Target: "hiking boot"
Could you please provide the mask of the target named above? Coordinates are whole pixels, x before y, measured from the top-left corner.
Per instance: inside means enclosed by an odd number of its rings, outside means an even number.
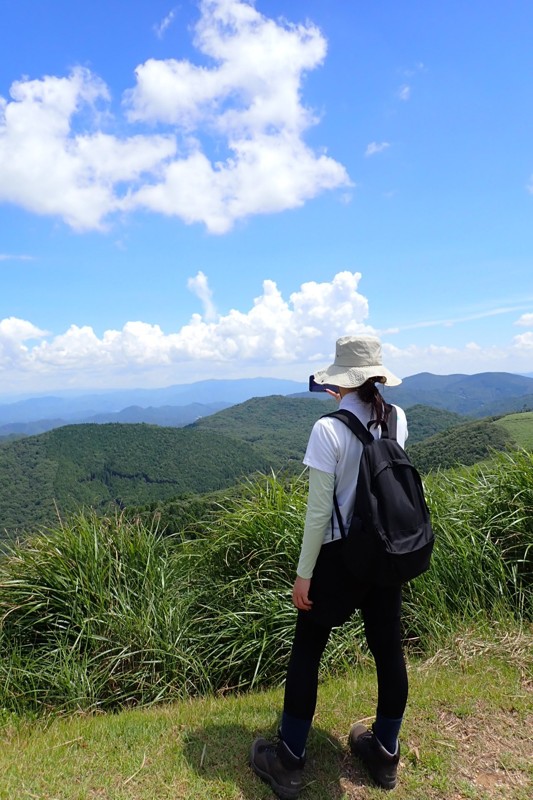
[[[305,756],[298,758],[290,750],[280,737],[275,741],[268,741],[262,738],[257,738],[253,743],[251,748],[250,763],[251,767],[260,778],[270,785],[273,790],[281,800],[290,800],[297,797],[303,786],[303,780],[302,773],[305,762]]]
[[[372,730],[368,730],[363,724],[352,725],[349,736],[349,742],[352,753],[361,760],[366,767],[370,775],[377,785],[385,789],[392,789],[396,786],[397,769],[400,757],[400,748],[398,743],[396,754],[392,755],[385,749]]]

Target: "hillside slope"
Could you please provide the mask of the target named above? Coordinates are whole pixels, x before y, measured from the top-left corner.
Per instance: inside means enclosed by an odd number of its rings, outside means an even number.
[[[101,509],[111,504],[120,506],[141,504],[190,492],[209,492],[232,484],[244,475],[269,468],[269,460],[249,444],[212,431],[166,428],[144,425],[70,425],[41,435],[3,444],[0,448],[0,531],[20,529],[49,523],[56,515],[56,508],[62,514],[83,505]]]
[[[337,401],[311,398],[292,398],[281,396],[272,396],[260,398],[255,398],[200,420],[192,425],[193,429],[215,431],[228,435],[258,447],[269,459],[273,467],[278,468],[297,463],[298,469],[302,468],[301,463],[312,426],[319,417],[337,408]]]
[[[407,452],[413,462],[422,473],[427,473],[434,470],[451,468],[460,465],[468,466],[488,458],[493,450],[501,451],[511,447],[517,447],[517,442],[509,431],[490,420],[480,420],[459,425],[446,431],[439,433],[413,445],[407,445]]]
[[[526,449],[533,451],[533,411],[516,414],[512,414],[506,415],[495,421],[495,425],[503,428],[511,435],[518,445]]]
[[[99,511],[109,507],[164,508],[166,501],[179,500],[175,508],[181,509],[186,495],[198,496],[234,485],[239,479],[256,471],[299,473],[311,428],[319,416],[337,407],[333,400],[272,396],[252,399],[201,419],[186,428],[166,428],[143,424],[90,424],[66,426],[40,435],[0,444],[0,530],[11,536],[17,531],[48,524],[60,513],[64,514],[83,506],[90,506]],[[487,419],[465,423],[463,417],[448,411],[418,405],[408,409],[409,432],[408,451],[422,472],[461,464],[470,464],[486,457],[491,448],[502,449],[519,445],[527,447],[528,435],[533,439],[533,414],[512,415],[511,421]]]

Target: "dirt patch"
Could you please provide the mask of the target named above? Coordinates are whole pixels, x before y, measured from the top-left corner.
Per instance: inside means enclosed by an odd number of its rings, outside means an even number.
[[[532,784],[527,771],[533,761],[533,713],[525,717],[513,711],[502,711],[485,713],[481,707],[478,713],[471,714],[464,719],[446,711],[441,711],[439,723],[441,729],[445,734],[445,740],[455,748],[454,761],[456,765],[458,779],[484,790],[486,797],[501,800],[512,800],[517,794],[517,789],[524,789]]]

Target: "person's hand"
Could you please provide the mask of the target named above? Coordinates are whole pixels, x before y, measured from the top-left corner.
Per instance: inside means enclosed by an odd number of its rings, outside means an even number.
[[[311,579],[305,579],[297,576],[293,586],[292,597],[293,603],[297,609],[304,611],[309,611],[313,605],[312,601],[308,597]]]
[[[325,389],[326,393],[327,393],[331,396],[337,401],[340,401],[341,397],[340,392],[336,392],[330,389]]]

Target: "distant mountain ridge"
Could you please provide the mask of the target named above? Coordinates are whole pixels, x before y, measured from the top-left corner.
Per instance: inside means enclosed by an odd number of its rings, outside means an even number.
[[[198,418],[207,417],[220,410],[256,397],[283,396],[298,398],[311,398],[306,384],[295,381],[265,378],[233,380],[211,380],[156,389],[121,390],[76,396],[50,396],[30,398],[12,403],[0,404],[0,437],[38,434],[67,424],[119,422],[143,422],[156,425],[180,427],[189,424]],[[417,405],[425,405],[468,416],[479,417],[533,409],[533,377],[511,373],[491,373],[439,375],[425,372],[406,377],[399,387],[383,388],[385,399],[407,408]],[[315,399],[327,400],[326,395],[317,392]]]
[[[263,378],[230,380],[209,380],[154,389],[115,390],[107,392],[74,396],[41,396],[10,403],[0,404],[0,424],[35,421],[47,418],[60,418],[70,423],[88,419],[98,414],[117,413],[128,407],[135,406],[143,407],[182,406],[198,403],[207,405],[223,403],[229,405],[255,397],[300,392],[306,388],[306,384],[290,380]]]
[[[76,424],[92,424],[125,423],[132,424],[143,423],[167,427],[182,427],[188,425],[201,418],[218,412],[232,405],[220,402],[211,404],[194,403],[183,406],[167,406],[142,408],[138,406],[129,406],[117,412],[102,413],[86,418],[79,419]],[[0,425],[0,437],[36,435],[60,427],[73,424],[63,419],[45,419],[26,422],[17,422]]]
[[[383,393],[386,399],[406,408],[420,404],[481,418],[486,416],[523,410],[533,409],[533,378],[510,373],[487,372],[471,375],[454,374],[450,375],[435,375],[431,373],[420,373],[405,379],[400,386],[392,388],[385,386]]]

